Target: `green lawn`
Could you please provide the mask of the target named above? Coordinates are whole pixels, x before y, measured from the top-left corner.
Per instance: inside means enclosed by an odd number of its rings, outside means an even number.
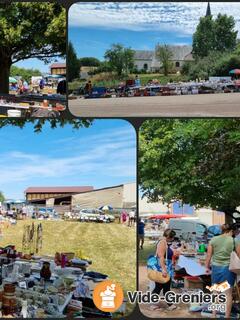
[[[144,85],[146,85],[149,81],[153,79],[157,79],[162,85],[167,84],[167,83],[172,81],[173,82],[177,82],[187,80],[187,77],[183,76],[184,75],[171,74],[167,76],[162,75],[164,74],[158,74],[155,73],[151,74],[143,74],[139,75],[140,80],[141,78],[141,83]]]
[[[150,255],[155,254],[156,250],[156,244],[151,243],[147,242],[145,242],[144,245],[143,250],[139,250],[139,258],[138,256],[139,261],[139,265],[146,265],[147,261],[147,259]]]
[[[136,290],[136,233],[135,228],[131,228],[115,223],[108,224],[86,223],[62,221],[42,221],[43,229],[43,248],[41,254],[45,254],[54,255],[56,251],[63,252],[76,252],[80,250],[93,262],[89,269],[108,274],[110,279],[114,279],[120,283],[125,290]],[[5,246],[9,244],[15,244],[18,251],[22,251],[22,246],[23,226],[33,221],[18,221],[16,226],[11,226],[7,229],[3,229],[3,235],[0,239],[0,246]],[[39,223],[37,220],[35,223]]]
[[[176,82],[182,81],[186,81],[188,77],[181,75],[173,74],[166,76],[162,74],[152,73],[154,74],[140,74],[138,75],[141,80],[141,85],[145,85],[147,84],[149,80],[155,79],[159,80],[160,83],[164,85],[171,81]],[[115,86],[119,84],[121,80],[117,79],[118,78],[114,79],[108,80],[106,75],[104,80],[98,81],[100,80],[94,80],[94,75],[93,77],[89,79],[93,81],[91,82],[96,86],[104,86],[108,87]],[[80,87],[83,86],[86,82],[85,80],[81,80],[79,79],[69,83],[68,86],[69,90],[71,91]],[[135,74],[133,75],[129,75],[128,79],[135,79]],[[123,79],[122,81],[126,80],[127,79]]]

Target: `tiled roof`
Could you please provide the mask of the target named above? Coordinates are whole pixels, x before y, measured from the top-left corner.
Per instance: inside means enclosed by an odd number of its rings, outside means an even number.
[[[192,46],[188,45],[167,45],[167,46],[172,53],[173,55],[171,60],[178,61],[184,61],[186,56],[190,56],[188,55],[191,54],[192,50]],[[157,50],[159,46],[161,46],[162,45],[157,45],[156,50]]]
[[[139,50],[135,50],[134,57],[135,60],[152,60],[152,59],[154,55],[154,51]]]
[[[54,68],[66,68],[66,63],[53,63],[50,67],[51,69]]]

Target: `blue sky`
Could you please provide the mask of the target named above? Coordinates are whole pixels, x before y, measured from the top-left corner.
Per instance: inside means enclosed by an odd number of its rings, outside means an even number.
[[[23,198],[25,188],[32,186],[72,186],[91,185],[96,188],[115,185],[123,183],[135,181],[136,165],[136,143],[135,130],[127,121],[121,120],[96,120],[90,128],[82,128],[76,131],[69,126],[57,129],[51,129],[47,123],[41,133],[34,133],[32,124],[28,124],[23,130],[17,127],[10,126],[0,129],[1,148],[0,155],[0,164],[1,170],[0,189],[4,194],[6,198]]]
[[[69,11],[69,40],[73,43],[79,57],[92,56],[103,59],[104,53],[112,43],[121,43],[134,49],[153,50],[157,43],[176,44],[192,44],[192,34],[193,34],[200,17],[205,15],[207,6],[207,2],[198,2],[194,3],[168,2],[110,3],[83,2],[72,5]],[[227,3],[216,2],[211,4],[212,13],[215,18],[219,12],[234,16],[236,23],[236,29],[240,31],[240,3]]]
[[[92,27],[82,27],[81,29],[77,27],[72,27],[69,33],[69,37],[72,42],[77,53],[79,57],[92,56],[96,57],[101,60],[102,60],[104,56],[104,52],[110,47],[112,43],[120,43],[132,48],[142,50],[152,50],[158,42],[163,42],[167,44],[176,43],[183,44],[191,44],[191,37],[185,36],[179,39],[174,32],[170,32],[171,37],[165,33],[154,31],[144,31],[140,32],[121,29],[121,30],[107,30],[96,29]],[[107,37],[105,36],[107,31]]]

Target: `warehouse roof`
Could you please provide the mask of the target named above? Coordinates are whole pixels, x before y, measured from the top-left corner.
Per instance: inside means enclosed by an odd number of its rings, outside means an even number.
[[[91,191],[95,188],[92,186],[68,186],[66,187],[30,187],[25,190],[25,193],[80,193],[90,191]]]

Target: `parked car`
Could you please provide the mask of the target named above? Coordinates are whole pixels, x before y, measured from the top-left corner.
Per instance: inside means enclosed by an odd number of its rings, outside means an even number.
[[[79,217],[80,221],[85,221],[102,222],[113,222],[115,219],[116,218],[112,215],[106,214],[105,212],[98,209],[81,209],[79,213]]]
[[[93,87],[92,90],[91,94],[86,94],[85,97],[86,99],[95,98],[102,98],[106,97],[107,91],[106,87]]]
[[[176,233],[176,237],[180,239],[186,240],[195,239],[203,240],[205,239],[208,232],[208,226],[197,219],[169,219],[169,224],[168,228],[173,229]]]
[[[54,208],[50,208],[40,207],[42,208],[38,208],[38,215],[39,219],[41,217],[45,219],[46,219],[50,218],[55,219],[59,218],[59,216],[57,212],[56,212]]]

